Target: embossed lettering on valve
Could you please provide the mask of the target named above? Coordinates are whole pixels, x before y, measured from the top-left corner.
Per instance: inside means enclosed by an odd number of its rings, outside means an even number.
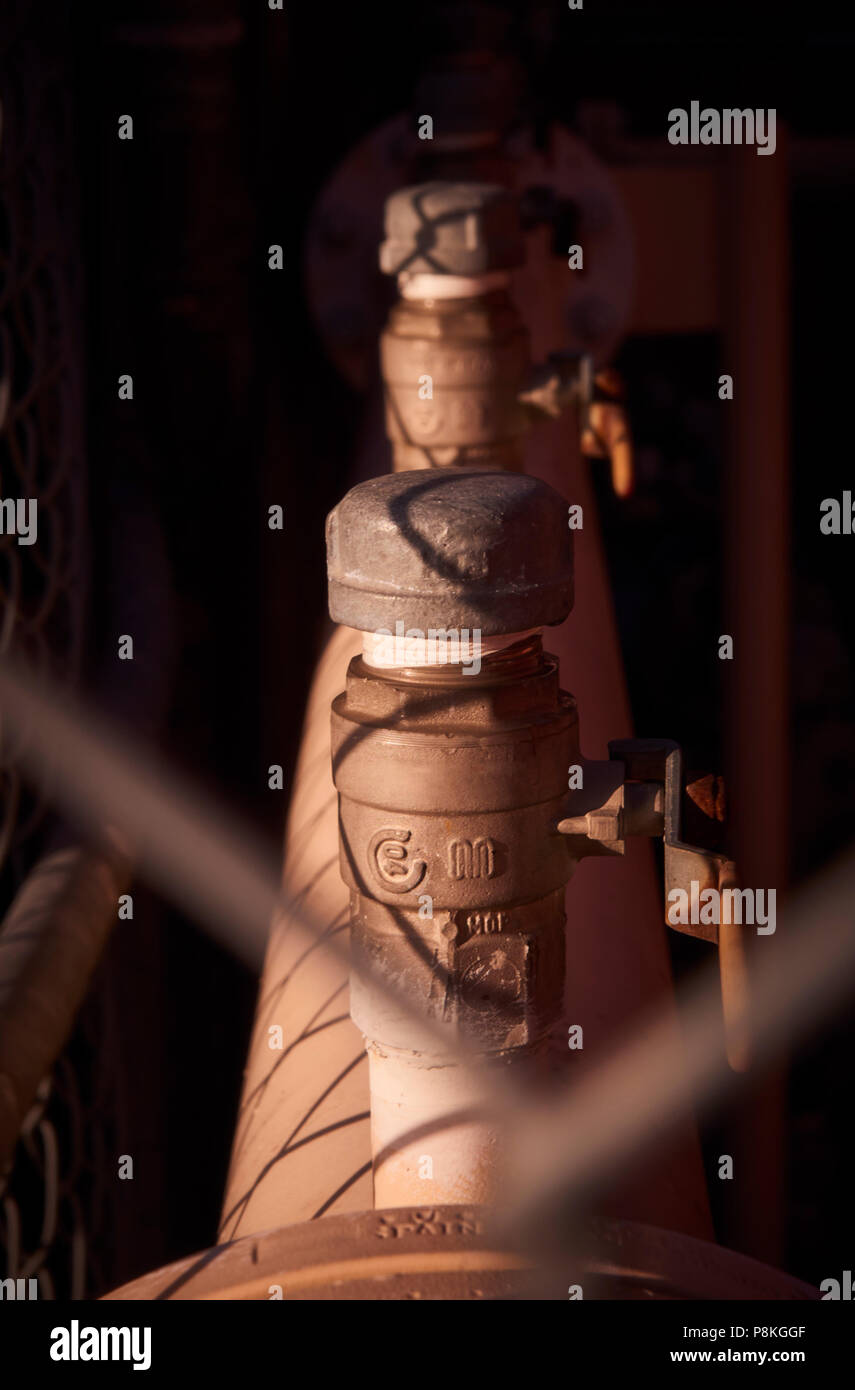
[[[486,878],[492,878],[502,871],[497,868],[497,844],[488,836],[471,841],[467,839],[456,838],[448,844],[448,876],[454,880]]]
[[[501,911],[476,911],[467,914],[465,920],[466,931],[469,936],[498,934],[506,931],[510,920],[509,914]]]
[[[375,833],[368,845],[368,862],[379,883],[388,891],[403,893],[410,891],[420,883],[425,874],[427,866],[423,859],[411,858],[409,844],[412,833],[409,829],[383,828]]]

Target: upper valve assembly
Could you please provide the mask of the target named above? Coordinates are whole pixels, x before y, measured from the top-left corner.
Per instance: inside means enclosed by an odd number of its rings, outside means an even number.
[[[525,258],[518,197],[501,187],[487,184],[435,182],[401,189],[386,204],[386,239],[380,248],[380,269],[397,277],[399,294],[381,338],[381,366],[386,402],[386,423],[396,470],[457,466],[521,470],[523,437],[537,417],[555,417],[571,406],[578,411],[581,449],[590,457],[610,458],[614,490],[620,497],[630,494],[633,484],[632,449],[620,378],[613,369],[596,370],[588,355],[555,354],[542,366],[531,363],[527,331],[509,292],[511,273]]]

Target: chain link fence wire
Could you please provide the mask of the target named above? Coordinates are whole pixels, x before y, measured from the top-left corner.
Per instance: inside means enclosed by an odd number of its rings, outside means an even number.
[[[68,13],[65,4],[36,5],[26,0],[7,0],[0,23],[0,504],[6,502],[0,536],[0,660],[13,649],[63,685],[77,683],[83,654],[87,558],[82,259],[80,253],[72,89],[68,65]],[[89,1269],[86,1205],[92,1199],[95,1152],[104,1134],[103,1127],[89,1124],[86,1109],[107,1081],[95,1068],[91,1034],[100,1028],[98,1005],[85,1009],[75,1038],[51,1077],[45,1078],[26,1119],[10,1171],[0,1173],[0,1266],[6,1278],[37,1280],[38,1298],[81,1297],[97,1274]],[[0,908],[4,912],[32,866],[49,827],[47,789],[23,785],[17,768],[20,749],[0,713]],[[35,501],[35,533],[23,538],[12,525],[13,507]]]

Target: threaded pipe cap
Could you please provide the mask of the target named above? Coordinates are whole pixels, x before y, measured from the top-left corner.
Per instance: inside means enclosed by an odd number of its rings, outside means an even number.
[[[572,535],[568,527],[568,504],[554,489],[534,478],[515,473],[474,471],[436,472],[415,471],[376,477],[353,488],[326,519],[330,614],[336,622],[364,631],[394,631],[397,621],[409,629],[479,629],[484,636],[499,635],[563,622],[573,604]]]
[[[400,189],[387,200],[385,215],[386,240],[380,246],[380,269],[388,275],[403,271],[470,276],[514,267],[522,263],[524,256],[519,206],[516,196],[501,186],[477,183],[437,181]]]

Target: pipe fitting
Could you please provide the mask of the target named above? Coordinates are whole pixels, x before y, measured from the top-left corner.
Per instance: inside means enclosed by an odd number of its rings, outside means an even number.
[[[393,631],[399,622],[405,629],[478,632],[483,637],[561,623],[571,610],[573,599],[572,539],[565,500],[544,482],[517,474],[456,470],[452,473],[400,473],[374,478],[352,489],[326,520],[330,611],[333,621],[367,632]]]
[[[381,339],[381,364],[385,391],[387,432],[392,446],[396,471],[441,466],[522,469],[521,438],[528,426],[527,412],[517,396],[527,380],[530,358],[528,336],[522,320],[508,294],[509,270],[522,263],[524,252],[518,198],[503,187],[479,183],[433,182],[399,190],[386,204],[386,240],[379,251],[382,271],[397,275],[402,299],[394,306]]]
[[[413,1018],[415,1014],[447,1027],[488,1053],[529,1046],[545,1034],[560,1012],[564,970],[563,889],[573,869],[572,845],[556,831],[566,793],[566,767],[578,757],[578,725],[574,701],[558,688],[557,665],[533,638],[515,658],[534,667],[526,674],[507,670],[508,656],[495,670],[487,663],[478,677],[450,674],[442,684],[375,672],[357,657],[350,665],[346,691],[334,702],[332,724],[334,778],[339,795],[342,876],[352,892],[352,1018],[368,1038],[392,1047],[436,1051]],[[394,985],[403,1002],[398,1009],[376,982]]]
[[[469,276],[513,268],[521,264],[525,256],[518,200],[514,194],[500,185],[465,182],[436,181],[404,188],[391,195],[386,204],[385,223],[386,239],[380,246],[380,268],[385,274],[424,273]]]
[[[519,397],[531,371],[528,332],[506,289],[493,288],[489,292],[464,298],[400,299],[392,309],[380,343],[381,369],[385,388],[386,428],[398,470],[424,468],[427,453],[435,466],[504,468],[519,471],[523,469],[522,442],[530,424],[527,409]],[[429,277],[417,276],[411,283],[424,282]]]

